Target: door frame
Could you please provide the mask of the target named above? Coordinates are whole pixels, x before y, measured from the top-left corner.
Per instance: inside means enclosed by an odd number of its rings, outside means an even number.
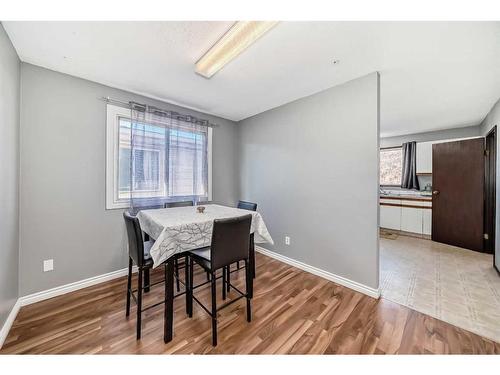
[[[496,246],[495,241],[496,243],[496,169],[497,147],[497,127],[495,124],[485,136],[485,150],[486,154],[485,161],[485,195],[484,221],[485,227],[484,232],[488,233],[489,239],[485,241],[485,250],[490,250],[493,254],[493,266],[500,274],[500,270],[496,266],[495,260]],[[492,138],[493,136],[493,150],[489,149],[489,144],[488,140]],[[490,175],[490,162],[493,163],[493,175]],[[492,218],[487,218],[487,211],[492,213]],[[489,157],[488,153],[494,152],[493,158]],[[489,179],[493,179],[493,184],[489,184]],[[488,198],[491,194],[492,198],[490,201]],[[494,190],[490,193],[490,188]]]

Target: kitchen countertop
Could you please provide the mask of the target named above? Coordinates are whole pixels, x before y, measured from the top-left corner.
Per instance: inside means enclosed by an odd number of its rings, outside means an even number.
[[[431,191],[424,191],[405,189],[401,189],[386,187],[381,186],[379,191],[380,195],[380,199],[389,200],[400,200],[417,201],[432,202],[432,195]]]
[[[380,199],[392,199],[396,200],[425,201],[432,202],[432,196],[430,195],[416,195],[410,194],[412,195],[398,194],[399,195],[393,194],[380,194]]]

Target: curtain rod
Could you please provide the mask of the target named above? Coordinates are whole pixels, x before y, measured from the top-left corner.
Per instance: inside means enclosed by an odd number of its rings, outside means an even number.
[[[216,127],[219,125],[210,122],[210,121],[197,118],[196,116],[187,115],[183,115],[178,113],[174,111],[166,110],[145,104],[143,104],[132,102],[126,102],[115,99],[108,97],[102,97],[99,99],[107,103],[126,108],[131,109],[132,103],[134,103],[147,109],[148,108],[153,107],[179,119],[189,121],[187,122],[192,122],[192,119],[199,123],[205,123],[206,126],[211,127]]]

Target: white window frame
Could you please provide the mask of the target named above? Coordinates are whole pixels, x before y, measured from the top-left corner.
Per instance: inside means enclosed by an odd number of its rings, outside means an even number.
[[[109,104],[107,104],[106,127],[106,210],[117,209],[124,209],[129,207],[130,203],[130,198],[119,198],[118,179],[119,145],[119,118],[126,118],[130,120],[130,109]],[[210,126],[208,129],[207,147],[208,179],[208,200],[212,201],[212,146],[213,130]]]

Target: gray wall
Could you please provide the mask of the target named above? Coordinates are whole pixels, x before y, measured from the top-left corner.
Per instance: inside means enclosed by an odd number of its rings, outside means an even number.
[[[270,250],[374,288],[378,288],[378,147],[379,81],[377,72],[282,106],[244,120],[238,124],[240,156],[240,191],[243,199],[257,202],[275,242],[274,246],[262,245]],[[291,237],[291,244],[286,246],[283,239],[287,235]]]
[[[497,126],[497,130],[496,134],[497,140],[497,159],[496,164],[497,169],[496,178],[496,220],[495,255],[495,261],[497,269],[500,270],[500,132],[499,134],[500,128],[500,99],[499,99],[482,122],[481,125],[481,135],[486,136],[489,131],[495,126]]]
[[[481,135],[481,130],[479,125],[467,127],[448,129],[444,130],[412,134],[392,137],[388,137],[380,138],[380,147],[392,147],[401,146],[405,142],[413,141],[420,142],[460,138],[472,137]]]
[[[152,100],[85,80],[23,63],[21,67],[21,143],[20,267],[22,271],[19,284],[20,294],[24,295],[124,268],[127,258],[122,210],[105,210],[105,132],[106,104],[98,99],[107,96],[126,101],[133,100],[207,118],[221,126],[214,128],[213,143],[213,201],[235,205],[238,191],[237,184],[236,126],[233,122]],[[42,261],[49,258],[54,259],[54,271],[42,273]]]
[[[0,328],[2,327],[18,296],[18,283],[19,249],[18,245],[19,223],[19,119],[20,85],[20,61],[9,39],[2,26],[0,24],[0,179],[1,183],[0,204],[1,213],[0,218]]]

